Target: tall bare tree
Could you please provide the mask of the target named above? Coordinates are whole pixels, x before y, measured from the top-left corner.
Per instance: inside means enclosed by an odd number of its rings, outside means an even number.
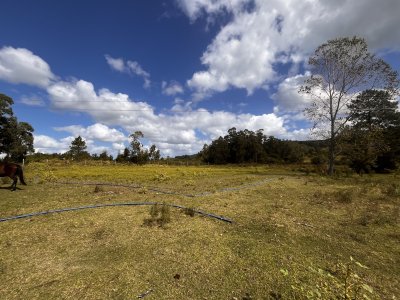
[[[308,63],[312,74],[301,87],[299,92],[307,94],[311,96],[312,102],[310,106],[305,109],[306,116],[314,122],[314,126],[315,132],[325,139],[329,139],[328,170],[329,175],[334,174],[334,165],[337,147],[337,136],[349,120],[348,105],[360,92],[370,89],[382,89],[391,94],[396,93],[399,85],[398,74],[384,61],[368,51],[367,44],[364,39],[357,37],[350,38],[346,37],[330,40],[318,47],[310,58]]]

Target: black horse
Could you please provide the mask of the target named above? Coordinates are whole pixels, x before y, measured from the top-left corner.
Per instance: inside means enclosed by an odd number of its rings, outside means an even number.
[[[12,191],[15,191],[18,178],[19,178],[21,184],[26,185],[26,184],[23,177],[23,171],[21,166],[17,164],[13,163],[4,162],[0,162],[0,177],[10,177],[13,181],[12,185],[10,187]]]

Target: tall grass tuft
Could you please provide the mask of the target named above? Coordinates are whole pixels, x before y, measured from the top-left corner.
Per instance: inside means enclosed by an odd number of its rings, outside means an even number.
[[[195,215],[195,209],[190,207],[189,208],[185,208],[184,210],[184,214],[189,216],[194,217]]]
[[[143,225],[151,227],[154,226],[158,226],[164,228],[167,224],[171,222],[171,218],[170,207],[164,204],[155,204],[150,207],[149,213],[150,217],[145,219]]]
[[[104,188],[102,186],[98,185],[96,185],[94,189],[94,193],[99,193],[104,191]]]

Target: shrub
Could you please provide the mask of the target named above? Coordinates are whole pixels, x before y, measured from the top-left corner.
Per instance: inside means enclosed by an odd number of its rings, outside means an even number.
[[[194,217],[195,213],[195,212],[194,208],[185,208],[184,210],[184,214],[189,216]]]
[[[170,207],[164,204],[163,204],[161,208],[161,211],[160,216],[158,222],[160,226],[160,227],[164,227],[167,223],[171,222],[171,220]]]
[[[143,225],[151,227],[154,226],[165,227],[166,225],[167,224],[171,222],[170,208],[168,205],[164,204],[156,204],[152,205],[149,212],[150,216],[150,218],[148,218],[144,219],[144,223]]]
[[[99,185],[96,185],[94,189],[94,193],[99,193],[104,191],[103,187]]]
[[[148,191],[146,187],[141,187],[140,189],[139,187],[138,193],[141,194],[146,194]]]
[[[154,181],[158,181],[161,182],[169,180],[170,178],[169,176],[163,173],[158,173],[160,174],[156,174],[154,178]]]

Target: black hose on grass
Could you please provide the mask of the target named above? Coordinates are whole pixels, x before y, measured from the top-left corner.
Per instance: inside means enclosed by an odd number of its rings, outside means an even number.
[[[128,203],[103,204],[84,206],[72,208],[57,209],[46,211],[20,215],[0,218],[0,222],[18,219],[34,217],[35,216],[79,210],[95,208],[107,207],[124,206],[137,206],[150,205],[161,204],[156,202],[132,202]],[[60,181],[56,184],[74,185],[72,184],[87,185],[110,186],[126,187],[129,188],[142,188],[144,187],[139,185],[119,184],[108,183],[68,182],[62,182]],[[194,194],[183,194],[175,192],[161,190],[157,188],[148,188],[148,190],[159,193],[169,195],[176,195],[193,198],[196,197],[207,196],[213,194],[212,192],[205,192]],[[216,192],[228,192],[237,191],[253,186],[258,186],[263,184],[267,182],[275,180],[274,178],[271,178],[251,183],[246,184],[238,187],[234,187],[224,188]],[[204,216],[217,219],[225,222],[232,223],[234,222],[232,220],[224,217],[198,210],[193,210],[193,212]],[[183,206],[172,204],[162,204],[165,205],[181,209],[189,209]]]
[[[212,195],[214,192],[203,192],[195,194],[186,194],[175,192],[162,190],[154,187],[146,187],[147,190],[161,194],[170,195],[182,196],[190,198],[200,197],[205,196]],[[79,182],[67,182],[57,181],[56,184],[72,185],[75,184],[83,185],[114,186],[118,187],[137,188],[135,189],[141,188],[145,186],[124,184],[104,183]],[[229,187],[221,189],[215,192],[229,192],[238,191],[250,187],[258,186],[266,183],[272,181],[277,180],[274,178],[269,178],[263,180],[242,185],[238,187]]]
[[[58,209],[32,213],[13,216],[8,217],[0,218],[0,222],[2,222],[19,219],[28,218],[41,215],[46,215],[56,213],[60,213],[64,212],[81,210],[85,209],[89,209],[106,207],[129,206],[137,206],[154,205],[158,204],[181,209],[190,209],[180,205],[172,204],[168,204],[153,202],[129,202],[127,203],[121,203],[101,204],[82,206],[78,207]],[[219,220],[224,222],[233,223],[231,219],[220,216],[210,213],[205,212],[201,210],[192,209],[194,213]]]

